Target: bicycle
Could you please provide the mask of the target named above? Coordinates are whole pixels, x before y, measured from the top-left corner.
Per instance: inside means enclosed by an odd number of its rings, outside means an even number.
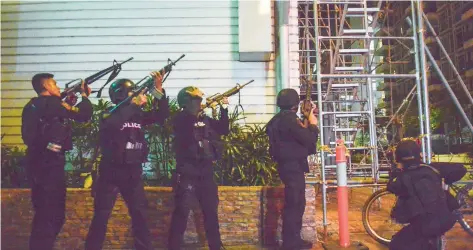
[[[364,204],[362,212],[362,220],[364,228],[369,235],[378,242],[384,245],[389,245],[392,236],[404,226],[404,224],[400,224],[393,221],[390,216],[390,212],[396,201],[396,196],[384,188],[373,193]],[[460,203],[460,208],[454,212],[457,217],[457,221],[467,233],[473,236],[473,218],[466,218],[466,216],[473,216],[473,180],[467,181],[459,181],[448,187],[452,190],[456,199]],[[373,207],[374,210],[387,212],[387,214],[376,217],[381,219],[381,225],[385,227],[380,230],[375,230],[374,227],[376,223],[375,216],[370,212]],[[383,206],[379,205],[381,201],[393,201],[392,205]],[[388,220],[388,223],[383,223],[383,219]],[[469,174],[473,177],[473,172]],[[388,177],[380,177],[383,178],[390,178]],[[372,215],[373,220],[370,219]]]

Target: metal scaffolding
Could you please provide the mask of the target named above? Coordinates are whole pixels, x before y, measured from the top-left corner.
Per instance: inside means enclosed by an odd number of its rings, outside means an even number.
[[[427,68],[432,69],[449,94],[465,123],[473,133],[472,124],[442,71],[454,72],[459,84],[466,93],[468,102],[473,106],[473,100],[464,82],[423,10],[423,4],[418,1],[372,1],[360,0],[306,1],[298,0],[298,8],[300,83],[313,84],[311,93],[306,93],[307,85],[302,85],[300,90],[301,98],[309,94],[316,100],[319,110],[320,144],[318,154],[309,158],[309,162],[312,168],[312,177],[307,178],[307,183],[320,184],[322,188],[323,214],[323,221],[325,232],[327,228],[327,188],[336,187],[336,169],[334,149],[337,139],[343,139],[348,147],[349,154],[347,167],[348,187],[354,187],[383,185],[379,175],[385,173],[391,168],[386,158],[385,150],[388,146],[404,137],[396,126],[402,123],[414,100],[417,102],[418,129],[417,134],[421,142],[424,161],[430,163],[431,156],[429,98],[427,81],[433,77]],[[435,40],[448,63],[446,67],[439,67],[439,62],[426,45]],[[393,95],[402,95],[406,97],[398,103],[394,103]],[[424,42],[425,30],[435,38]],[[403,93],[395,93],[393,86],[396,90],[403,89]]]
[[[315,82],[312,93],[305,93],[306,86],[301,86],[301,97],[310,94],[316,100],[319,108],[320,148],[313,173],[315,181],[322,185],[323,212],[324,228],[327,228],[326,206],[327,198],[327,189],[336,186],[336,167],[334,150],[337,139],[344,139],[350,154],[347,171],[350,186],[377,186],[380,174],[390,168],[384,153],[388,143],[386,138],[387,126],[392,125],[397,113],[414,99],[414,90],[418,101],[419,127],[422,143],[423,157],[430,157],[430,131],[428,101],[426,66],[422,33],[423,29],[419,23],[422,17],[417,15],[420,5],[412,0],[404,15],[413,28],[396,30],[396,26],[386,26],[386,21],[393,8],[391,2],[383,1],[349,0],[342,1],[299,1],[298,23],[300,36],[300,72],[301,82]],[[377,109],[383,98],[383,91],[376,91],[386,84],[405,84],[407,88],[411,89],[410,93],[396,111],[392,107],[390,114],[386,115],[386,108]],[[400,52],[392,56],[389,51],[394,47]]]

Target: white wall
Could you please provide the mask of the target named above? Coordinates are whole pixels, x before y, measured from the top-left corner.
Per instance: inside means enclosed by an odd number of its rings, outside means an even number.
[[[67,81],[78,78],[85,78],[111,65],[113,60],[121,61],[134,56],[134,60],[125,64],[118,78],[129,78],[136,81],[144,77],[151,71],[163,67],[168,58],[177,59],[182,53],[187,54],[177,65],[165,83],[165,90],[174,99],[180,89],[189,85],[199,86],[208,95],[227,90],[237,83],[243,83],[252,79],[256,80],[241,91],[241,103],[245,110],[247,123],[258,123],[267,122],[275,112],[276,80],[274,53],[270,62],[238,62],[238,1],[223,0],[217,1],[176,1],[129,1],[47,2],[24,1],[20,4],[9,1],[1,3],[1,99],[2,132],[7,134],[2,143],[23,144],[20,135],[21,109],[31,97],[36,96],[31,86],[31,79],[34,74],[41,72],[52,72],[62,89]],[[106,80],[108,76],[91,85],[93,90],[98,89]],[[298,75],[298,63],[292,64],[291,76]],[[297,27],[291,42],[297,47]],[[238,95],[229,100],[235,105],[238,101]],[[104,90],[103,97],[108,97],[108,90]]]

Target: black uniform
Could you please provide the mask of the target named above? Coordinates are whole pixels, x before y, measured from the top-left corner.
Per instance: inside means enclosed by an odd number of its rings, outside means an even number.
[[[442,163],[434,163],[430,164],[433,169],[423,164],[412,166],[395,175],[389,182],[387,187],[389,191],[395,194],[398,198],[396,205],[392,212],[392,217],[400,223],[410,223],[394,235],[389,247],[392,250],[437,250],[436,239],[445,233],[453,227],[456,221],[456,217],[452,211],[457,208],[453,197],[452,197],[443,190],[441,183],[441,178],[444,178],[446,184],[450,184],[461,179],[466,174],[466,169],[462,164]]]
[[[72,143],[70,126],[67,125],[67,120],[70,119],[81,122],[85,122],[90,120],[92,115],[92,105],[88,98],[83,98],[81,102],[77,106],[70,110],[66,109],[59,97],[51,96],[40,96],[30,100],[23,110],[22,117],[22,138],[27,146],[26,157],[26,165],[29,178],[31,182],[31,194],[32,202],[35,213],[32,224],[32,231],[30,237],[30,249],[38,249],[45,250],[53,248],[54,242],[64,223],[65,213],[66,186],[64,169],[65,163],[65,151],[72,149]]]
[[[196,195],[204,215],[204,225],[209,247],[212,250],[220,249],[221,243],[218,220],[218,190],[213,178],[213,161],[217,159],[221,154],[218,139],[221,135],[225,135],[229,134],[229,121],[227,109],[221,109],[221,116],[219,120],[215,120],[208,117],[200,118],[185,110],[177,114],[173,122],[175,136],[176,170],[176,181],[174,186],[175,200],[175,209],[172,216],[169,239],[169,249],[173,250],[180,249],[181,242],[187,225],[187,221],[191,206],[192,195]]]
[[[169,107],[168,100],[165,95],[153,104],[159,108],[145,113],[139,106],[133,104],[125,105],[116,110],[110,115],[104,115],[100,125],[100,142],[102,157],[99,168],[99,174],[94,201],[94,215],[86,241],[86,250],[101,250],[106,233],[108,220],[114,206],[118,190],[120,192],[127,205],[132,222],[132,226],[136,250],[151,249],[151,239],[146,216],[147,203],[142,178],[142,163],[146,162],[149,151],[145,136],[143,127],[155,123],[162,124],[169,115]]]
[[[304,128],[297,123],[298,118],[295,111],[287,110],[283,110],[271,119],[267,126],[267,132],[270,142],[270,154],[277,163],[279,175],[285,186],[285,200],[283,216],[283,226],[282,235],[284,248],[300,247],[302,241],[300,233],[302,228],[302,219],[304,212],[306,203],[305,196],[305,180],[304,173],[309,172],[307,157],[316,152],[316,143],[318,139],[318,127],[311,125],[307,128]]]

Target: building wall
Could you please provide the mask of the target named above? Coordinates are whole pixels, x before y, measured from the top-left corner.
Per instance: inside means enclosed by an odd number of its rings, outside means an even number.
[[[121,61],[134,56],[134,60],[125,64],[118,78],[129,78],[136,81],[148,75],[151,71],[163,68],[168,58],[175,60],[182,54],[187,54],[176,66],[164,85],[170,98],[175,98],[180,89],[189,85],[195,85],[203,89],[207,96],[224,91],[240,83],[255,79],[253,83],[241,91],[241,102],[246,114],[246,123],[266,123],[276,110],[275,101],[276,89],[275,52],[270,62],[239,62],[238,43],[238,1],[224,0],[220,1],[161,1],[133,2],[89,1],[49,2],[24,1],[18,2],[2,1],[1,15],[1,77],[2,97],[1,111],[2,133],[7,134],[1,143],[22,145],[20,133],[22,107],[35,95],[31,87],[31,77],[38,72],[53,72],[60,87],[64,88],[65,83],[76,78],[85,78],[111,65],[113,60]],[[297,52],[292,54],[290,75],[298,80]],[[292,32],[289,39],[292,47],[297,48],[298,36],[297,32]],[[108,76],[90,85],[96,91],[105,82]],[[229,100],[234,104],[238,104],[238,94]],[[102,93],[105,99],[108,95],[108,88]],[[297,24],[297,13],[295,19]]]
[[[284,189],[279,187],[219,187],[219,220],[222,242],[226,245],[257,245],[263,243],[268,246],[281,240],[282,214],[282,209],[284,201]],[[2,249],[28,249],[28,239],[30,232],[33,213],[30,198],[30,189],[1,189],[2,215]],[[55,249],[82,249],[93,215],[93,199],[90,195],[90,190],[82,189],[69,189],[67,194],[66,211],[66,222],[58,237]],[[174,202],[170,188],[146,188],[149,206],[148,207],[149,226],[151,231],[154,247],[162,247],[167,243],[168,231]],[[130,219],[126,205],[120,195],[109,220],[106,238],[104,244],[104,249],[131,249],[133,245]],[[303,220],[302,237],[307,240],[316,242],[316,227],[320,226],[316,221],[316,207],[315,188],[307,186],[306,191],[306,197],[307,203]],[[196,244],[200,246],[206,246],[206,239],[201,210],[196,208],[189,216],[188,224],[184,239],[184,244]]]

